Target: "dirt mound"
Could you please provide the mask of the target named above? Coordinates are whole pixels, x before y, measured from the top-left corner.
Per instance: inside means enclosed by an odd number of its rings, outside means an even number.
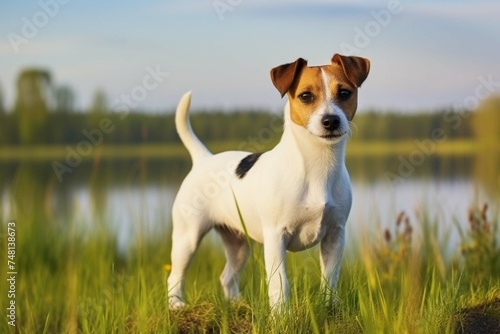
[[[457,334],[500,334],[500,299],[497,299],[491,302],[470,308],[464,309],[457,314]]]

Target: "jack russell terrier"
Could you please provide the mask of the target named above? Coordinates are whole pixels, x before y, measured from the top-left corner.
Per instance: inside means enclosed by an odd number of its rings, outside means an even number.
[[[290,292],[285,267],[285,251],[301,251],[320,243],[320,262],[323,279],[322,287],[327,294],[335,290],[339,275],[340,263],[345,241],[345,225],[350,211],[352,199],[349,175],[344,163],[346,142],[350,131],[349,123],[354,117],[357,107],[357,91],[369,73],[370,62],[365,58],[335,54],[328,65],[308,67],[306,59],[300,59],[271,69],[271,79],[281,96],[288,95],[284,113],[284,130],[281,140],[272,150],[262,153],[235,151],[212,154],[193,133],[188,116],[191,93],[183,95],[176,110],[176,128],[193,161],[192,169],[184,180],[173,204],[172,269],[168,279],[168,292],[170,308],[177,309],[185,305],[183,292],[186,270],[202,238],[213,228],[219,233],[223,242],[227,262],[220,278],[226,298],[232,299],[239,298],[239,276],[249,254],[248,237],[263,244],[268,286],[269,301],[272,307],[284,305]]]

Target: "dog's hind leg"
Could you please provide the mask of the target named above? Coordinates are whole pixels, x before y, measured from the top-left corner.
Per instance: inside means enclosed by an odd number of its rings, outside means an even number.
[[[220,281],[223,287],[226,298],[231,299],[237,299],[239,296],[239,281],[240,273],[248,257],[249,251],[249,246],[243,234],[237,232],[225,227],[219,227],[215,229],[219,232],[225,248],[226,264],[220,277]]]
[[[170,307],[176,309],[183,307],[185,304],[183,295],[185,276],[187,269],[203,236],[208,232],[209,228],[203,228],[207,225],[200,222],[186,221],[174,214],[174,221],[172,239],[172,244],[171,259],[172,269],[168,279],[168,295]]]

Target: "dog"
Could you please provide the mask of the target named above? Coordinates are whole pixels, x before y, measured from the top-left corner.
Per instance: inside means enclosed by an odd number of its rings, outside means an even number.
[[[171,261],[171,272],[168,279],[168,295],[170,308],[177,309],[185,305],[183,292],[186,270],[202,238],[213,228],[219,233],[225,249],[226,261],[220,280],[226,297],[233,300],[239,297],[239,276],[249,254],[248,237],[263,244],[270,307],[274,308],[285,305],[289,294],[289,286],[285,269],[285,251],[301,251],[320,243],[320,264],[323,277],[322,289],[327,294],[335,291],[339,275],[340,263],[345,241],[345,226],[351,208],[352,198],[350,180],[345,164],[345,150],[351,122],[357,110],[357,90],[368,76],[371,61],[360,57],[335,54],[328,65],[308,67],[306,59],[300,59],[271,69],[271,79],[281,96],[289,95],[284,110],[284,129],[281,140],[272,150],[262,153],[235,151],[212,154],[193,133],[188,116],[191,92],[184,94],[180,100],[175,115],[176,128],[181,140],[189,152],[193,163],[192,169],[183,181],[174,202],[172,212],[173,223]]]

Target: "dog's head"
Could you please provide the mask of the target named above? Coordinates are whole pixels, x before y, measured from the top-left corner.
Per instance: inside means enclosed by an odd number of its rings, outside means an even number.
[[[370,63],[368,59],[352,56],[346,56],[335,54],[328,65],[308,67],[306,60],[299,58],[295,62],[281,65],[271,70],[271,77],[274,85],[278,90],[282,97],[288,93],[291,120],[296,124],[305,128],[312,134],[330,143],[336,143],[349,132],[349,123],[354,117],[357,107],[357,91],[368,75],[370,68]]]

